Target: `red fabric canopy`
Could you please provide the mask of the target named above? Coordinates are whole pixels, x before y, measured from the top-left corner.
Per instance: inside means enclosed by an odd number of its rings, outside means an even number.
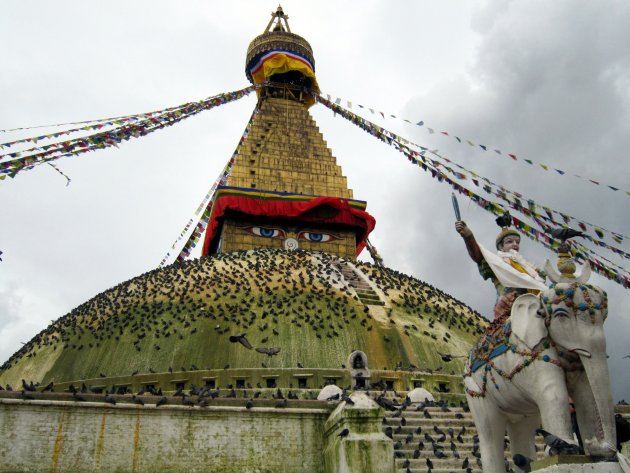
[[[303,222],[341,224],[355,227],[358,241],[356,255],[360,253],[366,245],[365,241],[375,226],[375,219],[365,211],[352,207],[347,199],[331,197],[314,197],[309,199],[308,196],[296,195],[300,200],[291,200],[290,194],[279,195],[277,199],[273,198],[257,198],[240,195],[219,195],[214,203],[210,219],[204,240],[202,252],[204,256],[209,253],[211,244],[221,226],[222,220],[227,211],[233,211],[252,216],[262,216],[274,218],[288,218]],[[309,212],[319,207],[327,207],[335,209],[334,215],[327,217],[308,215]]]

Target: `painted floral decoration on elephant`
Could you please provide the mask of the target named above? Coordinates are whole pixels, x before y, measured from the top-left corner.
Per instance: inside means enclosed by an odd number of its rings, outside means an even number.
[[[545,362],[549,362],[560,366],[560,361],[543,352],[552,346],[553,342],[546,338],[541,343],[538,348],[531,350],[520,348],[510,340],[512,333],[511,323],[508,319],[503,325],[501,330],[493,329],[484,334],[470,352],[469,359],[464,377],[469,377],[480,368],[484,368],[484,373],[481,379],[482,383],[480,392],[466,387],[466,392],[472,397],[484,397],[487,390],[488,376],[496,389],[500,388],[494,376],[495,373],[507,380],[511,380],[516,375],[535,360],[540,359]],[[522,357],[522,361],[514,366],[509,372],[495,365],[492,360],[509,350]]]

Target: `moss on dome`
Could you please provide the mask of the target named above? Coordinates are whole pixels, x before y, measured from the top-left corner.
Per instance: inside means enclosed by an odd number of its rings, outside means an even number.
[[[361,349],[367,356],[372,370],[411,366],[460,372],[463,361],[443,362],[437,352],[465,354],[486,322],[480,315],[440,290],[398,272],[364,263],[356,263],[356,267],[378,288],[383,305],[366,306],[340,270],[351,263],[324,253],[261,249],[225,254],[184,262],[148,272],[101,293],[57,320],[27,343],[0,367],[0,383],[17,383],[22,378],[43,383],[56,383],[103,377],[127,376],[131,373],[157,373],[183,369],[254,368],[286,368],[300,366],[311,368],[338,368],[345,364],[351,351]],[[271,357],[230,342],[228,336],[243,332],[254,347],[279,347],[281,352]]]

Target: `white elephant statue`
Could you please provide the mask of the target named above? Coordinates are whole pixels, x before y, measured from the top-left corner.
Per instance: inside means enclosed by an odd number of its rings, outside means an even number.
[[[570,419],[569,396],[573,400],[586,455],[609,459],[614,458],[616,453],[616,437],[613,404],[610,385],[603,323],[607,315],[607,296],[603,290],[575,279],[565,280],[538,295],[524,294],[515,299],[509,320],[493,334],[484,334],[471,352],[464,376],[468,402],[479,434],[480,450],[484,473],[504,473],[504,436],[506,429],[509,435],[512,455],[519,454],[531,459],[536,459],[534,438],[539,427],[575,445]]]

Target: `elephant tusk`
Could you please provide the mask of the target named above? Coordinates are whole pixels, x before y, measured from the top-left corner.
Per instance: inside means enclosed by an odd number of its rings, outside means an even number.
[[[587,350],[579,348],[575,348],[570,350],[569,351],[578,355],[582,357],[591,358],[591,353]]]

